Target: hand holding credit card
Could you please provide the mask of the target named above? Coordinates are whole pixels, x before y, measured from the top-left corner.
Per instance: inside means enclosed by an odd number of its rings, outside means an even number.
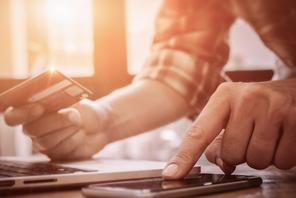
[[[68,107],[76,103],[82,99],[93,95],[92,92],[87,89],[81,85],[77,82],[56,70],[48,70],[36,76],[25,81],[14,87],[0,94],[0,113],[9,107],[18,107],[26,104],[33,103],[39,103],[44,107],[46,111],[51,112],[60,110],[60,109]]]

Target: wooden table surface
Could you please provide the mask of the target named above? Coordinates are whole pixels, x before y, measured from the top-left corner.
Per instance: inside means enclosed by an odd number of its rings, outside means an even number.
[[[246,198],[255,197],[278,198],[287,197],[296,198],[296,168],[291,170],[285,171],[278,170],[273,167],[260,171],[252,169],[244,165],[240,165],[235,172],[235,174],[254,175],[259,176],[263,178],[263,183],[260,187],[241,190],[234,191],[215,194],[203,196],[203,197],[210,198],[226,197],[229,198],[235,197]],[[44,192],[24,194],[20,194],[1,196],[0,197],[21,198],[80,198],[84,198],[80,191],[80,188],[75,190],[69,190],[50,192]],[[202,172],[209,173],[222,173],[217,167],[213,166],[206,166],[202,168]]]

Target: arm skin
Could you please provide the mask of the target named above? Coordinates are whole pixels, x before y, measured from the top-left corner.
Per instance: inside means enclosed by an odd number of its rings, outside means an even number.
[[[110,132],[111,141],[121,139],[153,129],[176,120],[188,114],[190,109],[186,101],[175,91],[162,83],[155,80],[140,80],[135,83],[116,91],[108,96],[102,99],[103,102],[107,104],[111,109],[112,119],[113,121],[110,127]]]
[[[22,124],[25,133],[32,139],[34,147],[36,150],[47,155],[53,160],[68,160],[88,158],[99,151],[106,145],[111,142],[132,136],[158,127],[178,119],[189,112],[189,107],[183,97],[175,91],[167,86],[155,80],[139,80],[130,85],[118,90],[103,98],[95,102],[87,100],[82,101],[74,106],[55,113],[45,114],[42,106],[38,104],[32,104],[17,108],[11,108],[7,109],[4,115],[7,124],[11,126]]]

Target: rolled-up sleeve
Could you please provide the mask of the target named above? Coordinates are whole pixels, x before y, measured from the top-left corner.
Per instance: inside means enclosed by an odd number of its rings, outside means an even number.
[[[156,19],[156,24],[154,41],[152,47],[151,54],[146,61],[143,68],[140,73],[136,76],[135,81],[147,78],[157,80],[165,84],[173,89],[181,95],[195,111],[201,110],[213,92],[221,81],[220,74],[221,69],[228,59],[229,49],[227,43],[229,26],[234,22],[234,17],[230,11],[228,0],[165,0]]]

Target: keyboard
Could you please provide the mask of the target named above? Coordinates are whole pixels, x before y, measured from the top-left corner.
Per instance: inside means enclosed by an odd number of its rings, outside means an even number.
[[[33,176],[42,175],[63,174],[68,174],[80,172],[96,172],[96,170],[87,170],[69,167],[59,165],[51,163],[41,162],[30,162],[16,161],[0,160],[0,178],[14,177]]]

